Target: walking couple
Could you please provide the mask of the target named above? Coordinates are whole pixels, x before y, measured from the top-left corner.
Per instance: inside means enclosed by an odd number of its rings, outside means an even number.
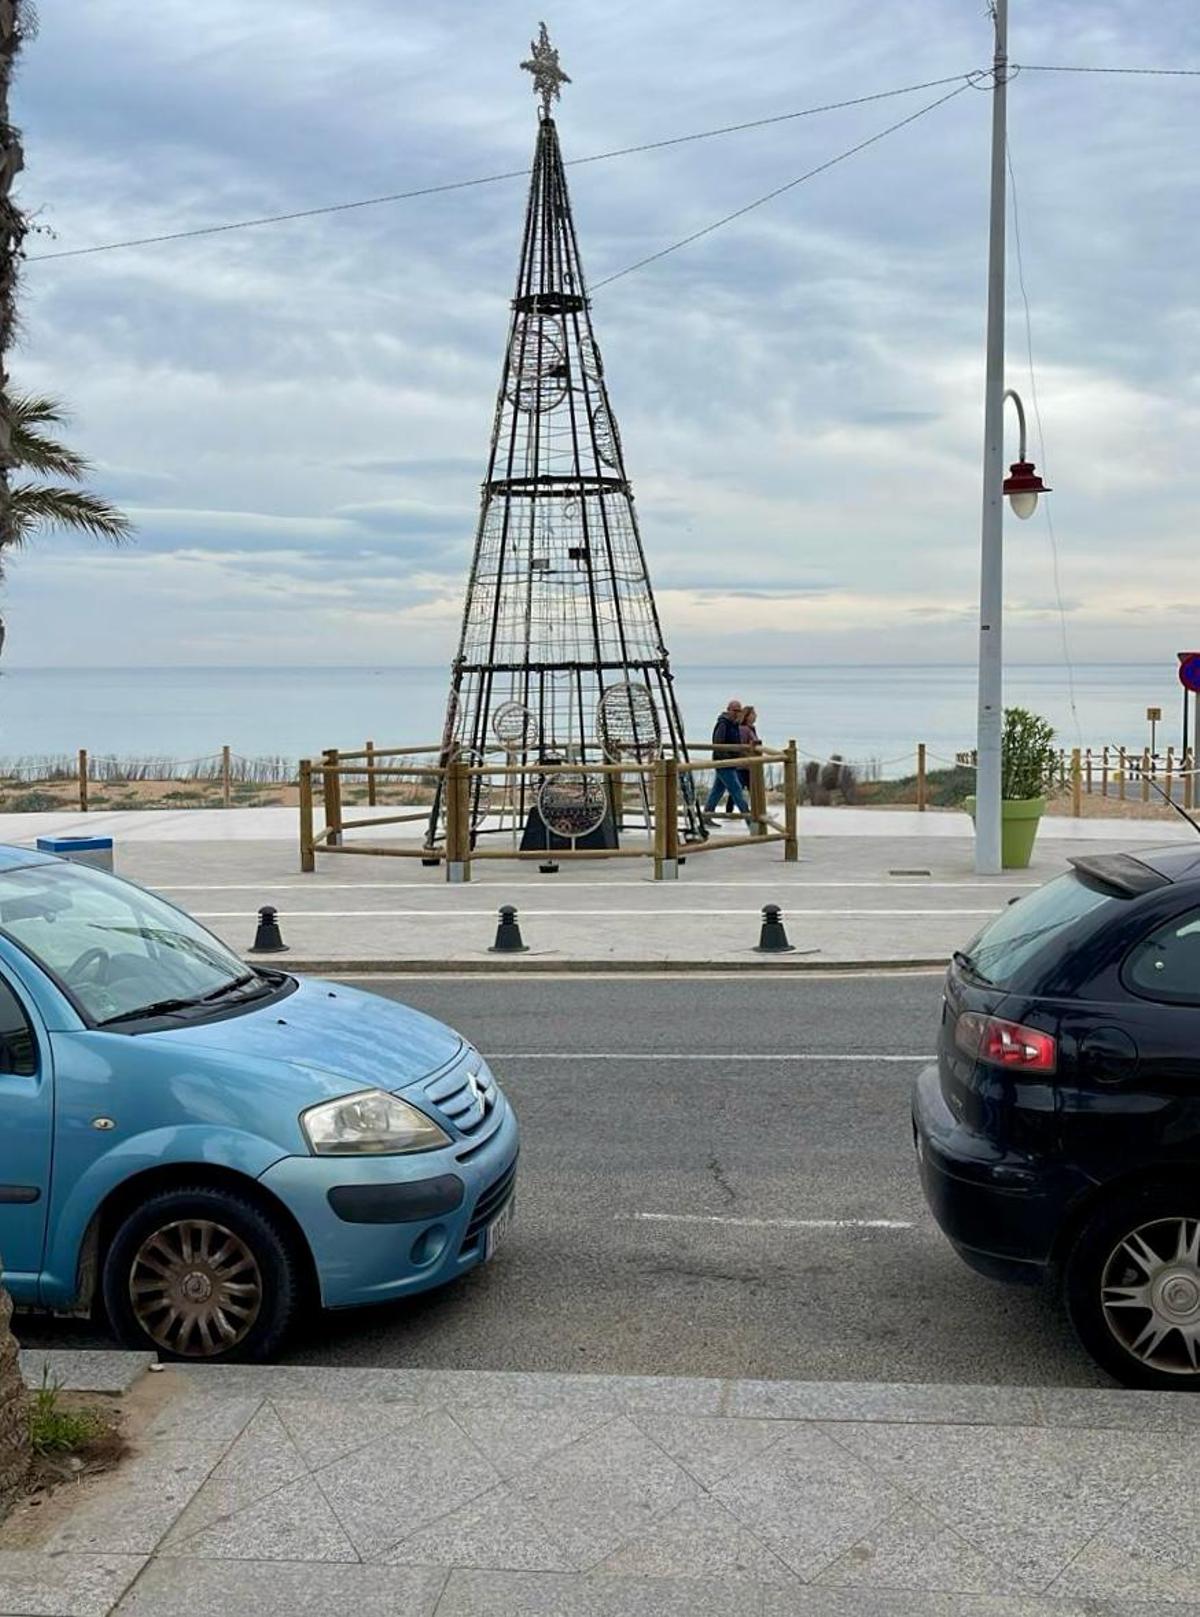
[[[751,810],[745,793],[750,781],[750,771],[739,769],[721,761],[744,756],[759,749],[761,745],[756,727],[757,711],[733,698],[717,719],[713,732],[713,756],[716,767],[715,779],[704,809],[704,818],[707,824],[717,824],[715,811],[724,796],[736,812],[748,820]]]

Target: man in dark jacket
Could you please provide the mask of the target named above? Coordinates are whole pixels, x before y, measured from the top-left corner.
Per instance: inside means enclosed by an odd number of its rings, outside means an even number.
[[[726,708],[717,718],[712,735],[714,762],[717,766],[715,780],[704,808],[704,818],[708,823],[717,824],[714,810],[727,792],[738,813],[749,818],[750,810],[736,767],[721,767],[721,760],[739,758],[745,751],[741,743],[741,718],[744,706],[738,699],[731,699]]]

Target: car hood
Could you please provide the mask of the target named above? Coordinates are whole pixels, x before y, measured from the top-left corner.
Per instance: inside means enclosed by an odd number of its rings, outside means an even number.
[[[447,1026],[400,1003],[337,984],[302,978],[296,991],[284,999],[205,1023],[186,1023],[177,1028],[145,1035],[143,1039],[169,1043],[177,1052],[183,1049],[257,1061],[273,1061],[342,1078],[346,1091],[374,1086],[396,1091],[433,1074],[453,1061],[464,1047],[464,1040]]]

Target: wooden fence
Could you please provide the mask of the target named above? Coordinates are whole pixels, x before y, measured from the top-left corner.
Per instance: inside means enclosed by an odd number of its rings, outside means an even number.
[[[681,858],[728,848],[782,842],[786,862],[797,861],[798,764],[795,742],[780,751],[765,751],[719,762],[750,773],[749,812],[744,833],[706,840],[684,840],[680,831],[681,780],[716,768],[711,747],[694,749],[705,757],[661,757],[651,762],[628,760],[605,764],[478,762],[457,757],[445,765],[415,761],[438,751],[432,747],[379,749],[372,744],[359,751],[326,750],[319,759],[299,762],[300,868],[304,873],[315,871],[317,853],[419,858],[429,863],[445,863],[448,881],[469,881],[473,861],[507,859],[547,861],[652,858],[656,880],[674,878]],[[536,781],[560,775],[597,777],[622,803],[627,781],[635,781],[648,809],[641,838],[627,832],[625,846],[609,849],[568,846],[523,850],[516,846],[483,848],[470,806],[486,783]],[[346,819],[341,788],[347,777],[366,783],[368,807],[378,804],[377,783],[392,780],[416,781],[441,798],[440,840],[407,845],[346,838],[346,832],[374,832],[385,826],[430,822],[431,805],[386,816]],[[768,786],[768,770],[782,771],[782,820],[772,814]],[[324,822],[317,828],[317,802]],[[514,812],[513,843],[519,830]]]

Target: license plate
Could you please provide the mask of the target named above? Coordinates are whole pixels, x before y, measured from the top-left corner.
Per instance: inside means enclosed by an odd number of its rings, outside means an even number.
[[[486,1229],[484,1255],[485,1261],[490,1260],[500,1245],[506,1238],[511,1228],[515,1214],[515,1195],[509,1199],[501,1212]]]

